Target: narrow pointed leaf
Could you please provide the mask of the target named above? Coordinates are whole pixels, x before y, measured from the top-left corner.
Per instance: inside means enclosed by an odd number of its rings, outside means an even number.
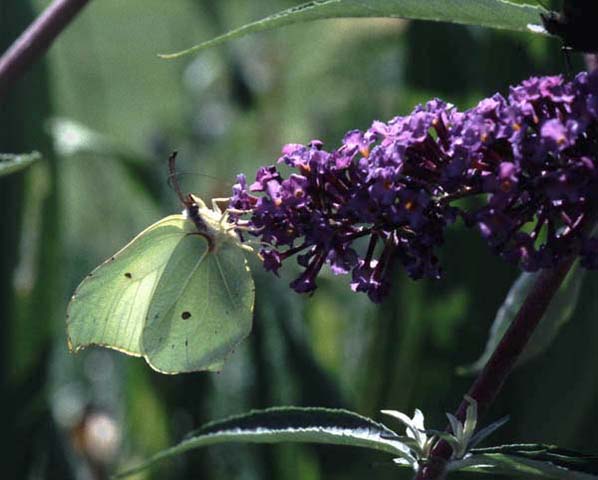
[[[448,22],[519,31],[532,31],[530,25],[538,26],[542,9],[537,6],[513,3],[505,0],[346,0],[325,0],[308,2],[279,12],[260,20],[250,23],[210,40],[178,53],[161,55],[164,58],[175,58],[221,44],[227,41],[253,33],[274,29],[294,24],[322,19],[372,17],[391,17]]]
[[[391,416],[399,421],[405,425],[406,429],[406,434],[411,437],[415,439],[420,445],[422,441],[422,435],[419,430],[415,421],[405,414],[401,412],[393,410],[382,410],[381,414],[382,413]],[[423,420],[420,421],[423,423]]]
[[[466,417],[465,421],[463,425],[463,437],[465,443],[468,444],[475,431],[477,424],[478,411],[477,408],[477,402],[468,396],[465,397],[471,402],[467,408],[466,413]]]
[[[428,433],[435,436],[449,444],[453,452],[458,452],[460,447],[459,442],[456,437],[451,434],[447,432],[431,429],[433,430],[427,430]]]
[[[473,435],[469,443],[468,448],[474,448],[485,439],[509,421],[510,417],[506,416],[502,418],[481,429]]]
[[[33,163],[41,158],[41,155],[37,152],[33,152],[28,154],[0,154],[0,177],[17,172],[28,167]]]
[[[404,444],[408,447],[415,451],[420,450],[420,445],[418,441],[412,437],[397,435],[383,435],[380,437],[386,440],[391,440],[399,442]]]
[[[145,462],[134,468],[118,474],[118,479],[138,472],[147,468],[156,462],[179,455],[193,449],[217,444],[242,442],[249,443],[272,443],[291,442],[329,444],[362,447],[384,452],[412,461],[408,448],[400,442],[387,439],[397,434],[385,426],[370,419],[348,411],[319,408],[283,407],[253,412],[210,423],[189,435],[176,446],[158,453]]]
[[[585,270],[580,269],[576,262],[550,304],[544,316],[532,336],[520,358],[517,365],[521,365],[531,359],[545,351],[552,343],[557,336],[561,328],[571,319],[579,298],[584,279]],[[484,367],[517,314],[519,309],[535,283],[538,273],[522,273],[511,288],[504,302],[498,311],[490,331],[485,349],[479,360],[468,366],[462,367],[457,371],[461,374],[468,374],[478,372]]]
[[[527,444],[516,444],[482,449],[475,449],[471,451],[472,455],[461,461],[452,462],[449,466],[450,471],[462,470],[522,477],[571,480],[594,480],[598,478],[598,456],[584,454],[549,445]]]
[[[419,409],[415,409],[414,414],[412,421],[412,422],[416,429],[422,431],[425,429],[423,412]]]
[[[582,453],[572,450],[561,448],[555,445],[539,444],[512,444],[471,450],[474,454],[503,454],[527,458],[534,460],[549,461],[555,464],[568,469],[577,470],[594,475],[598,475],[598,455]]]
[[[453,435],[457,438],[458,438],[462,437],[463,431],[463,426],[459,420],[452,414],[451,413],[447,413],[446,415],[449,421]]]

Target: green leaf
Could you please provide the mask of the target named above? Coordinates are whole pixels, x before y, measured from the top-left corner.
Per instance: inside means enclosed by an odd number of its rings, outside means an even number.
[[[519,31],[539,31],[529,26],[539,26],[541,7],[514,3],[504,0],[330,0],[309,2],[279,12],[258,21],[247,24],[218,37],[177,53],[159,55],[163,58],[176,58],[218,45],[230,40],[252,33],[279,28],[284,26],[321,19],[373,17],[390,17],[448,22]]]
[[[578,301],[586,270],[581,270],[576,262],[550,304],[545,314],[529,341],[517,364],[519,365],[544,352],[554,341],[563,325],[571,319]],[[504,302],[498,311],[489,333],[489,337],[483,354],[476,362],[469,366],[461,368],[457,371],[461,374],[473,373],[481,370],[485,365],[493,353],[496,347],[511,324],[520,308],[533,286],[539,273],[522,273],[512,286]]]
[[[40,159],[41,155],[37,152],[33,152],[28,154],[0,154],[0,177],[17,172],[26,168],[36,161]]]
[[[199,233],[196,224],[181,215],[173,215],[159,221],[142,232],[121,250],[89,274],[76,290],[69,305],[67,315],[68,348],[76,352],[90,345],[104,346],[135,356],[144,356],[149,365],[157,371],[170,374],[203,370],[221,370],[223,362],[239,342],[249,334],[253,320],[254,286],[243,252],[230,231],[225,231],[220,225],[220,214],[208,209],[203,205],[199,214],[209,230]]]
[[[472,455],[460,461],[452,462],[449,466],[449,471],[463,470],[487,473],[556,479],[587,480],[595,480],[598,476],[598,456],[584,454],[550,445],[534,444],[517,444],[471,450]]]
[[[360,447],[386,452],[409,461],[413,461],[408,448],[400,442],[388,438],[397,437],[396,433],[381,424],[352,412],[322,408],[283,407],[253,412],[210,423],[189,435],[176,446],[158,453],[140,465],[117,475],[123,477],[136,473],[147,468],[158,461],[177,456],[192,449],[218,444],[235,442],[256,443],[272,443],[291,442],[329,444]]]
[[[505,416],[494,422],[484,427],[476,432],[471,438],[468,445],[468,448],[474,448],[480,443],[500,428],[510,420],[510,416]]]

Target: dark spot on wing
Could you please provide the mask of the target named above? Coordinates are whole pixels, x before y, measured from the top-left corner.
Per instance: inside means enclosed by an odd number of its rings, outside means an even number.
[[[181,317],[183,320],[187,320],[188,319],[192,316],[190,312],[186,311],[184,311],[183,313],[182,311]]]
[[[114,261],[115,259],[115,258],[113,255],[110,259],[110,261]]]
[[[87,276],[88,278],[93,276],[93,273],[89,273]]]
[[[127,272],[123,275],[127,278],[130,279],[132,278],[132,274],[128,272]]]
[[[186,348],[188,345],[188,341],[186,338],[185,343]]]
[[[174,349],[175,345],[173,344],[171,344],[171,349]]]

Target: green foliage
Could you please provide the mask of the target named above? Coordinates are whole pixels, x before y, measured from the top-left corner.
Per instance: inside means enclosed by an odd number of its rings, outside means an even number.
[[[471,456],[450,466],[449,470],[458,470],[497,474],[529,478],[584,480],[590,480],[598,478],[598,457],[560,448],[552,445],[532,444],[517,444],[473,450]]]
[[[76,356],[67,355],[64,338],[64,313],[67,300],[82,277],[134,234],[179,207],[166,184],[164,162],[172,149],[179,149],[185,189],[225,197],[236,174],[276,160],[282,144],[320,138],[335,147],[345,131],[410,111],[416,103],[438,96],[463,108],[532,74],[553,74],[565,69],[557,41],[541,35],[376,18],[308,23],[266,35],[257,35],[179,62],[161,62],[154,52],[174,50],[300,3],[296,1],[131,0],[123,2],[97,2],[73,23],[48,53],[51,83],[35,68],[9,95],[2,126],[3,151],[42,151],[45,159],[28,170],[0,179],[2,215],[2,299],[3,379],[19,374],[23,381],[2,383],[7,445],[7,478],[68,478],[89,468],[88,450],[72,434],[81,426],[62,423],[57,412],[62,407],[109,411],[123,436],[116,458],[105,469],[113,471],[137,464],[141,459],[176,442],[197,425],[246,410],[284,404],[341,406],[373,416],[381,408],[412,410],[415,405],[430,411],[433,425],[446,423],[437,405],[454,406],[470,381],[454,377],[455,368],[478,356],[489,327],[517,272],[492,257],[478,239],[452,228],[443,251],[444,279],[438,282],[412,282],[400,276],[395,295],[379,309],[355,295],[337,278],[325,279],[317,295],[307,299],[288,293],[289,272],[281,271],[281,280],[255,270],[259,284],[254,331],[217,375],[157,375],[142,362],[106,350],[88,349]],[[573,319],[565,326],[550,351],[516,372],[495,404],[497,414],[510,413],[514,419],[498,433],[500,444],[515,438],[541,439],[580,450],[598,451],[596,398],[598,377],[590,366],[598,362],[593,340],[598,334],[598,281],[587,274]],[[296,444],[274,446],[225,444],[178,457],[163,470],[144,471],[141,478],[223,478],[309,480],[370,478],[394,479],[411,474],[379,465],[380,453],[329,446],[311,448]],[[31,19],[18,14],[28,2],[11,0],[0,20],[6,48]],[[65,126],[77,126],[99,135],[69,152],[59,149],[73,139]],[[62,121],[50,123],[58,156],[45,141],[43,124],[58,116]],[[113,367],[93,367],[98,353]],[[575,69],[582,68],[581,58],[574,55]],[[54,111],[50,112],[45,99],[48,91]],[[127,393],[105,400],[112,391]],[[36,0],[38,11],[49,2]],[[472,478],[457,472],[449,478]]]
[[[202,50],[251,33],[274,29],[293,24],[323,19],[338,18],[387,17],[448,22],[519,31],[530,31],[530,25],[538,25],[540,21],[540,7],[529,5],[519,5],[503,0],[428,0],[424,2],[417,0],[325,0],[321,1],[312,1],[277,13],[255,22],[250,23],[227,33],[178,53],[161,55],[162,58],[176,58]]]
[[[64,269],[59,255],[62,237],[60,229],[61,214],[57,207],[60,194],[57,184],[57,162],[50,142],[44,131],[44,121],[51,114],[53,104],[48,86],[47,62],[39,61],[1,98],[0,113],[0,152],[42,152],[44,160],[36,162],[17,173],[0,177],[0,319],[0,348],[2,359],[0,367],[0,388],[4,393],[0,402],[3,430],[12,440],[5,443],[3,456],[12,460],[5,463],[3,474],[8,478],[23,478],[31,474],[31,458],[38,458],[45,440],[42,426],[52,423],[46,406],[47,378],[51,345],[57,330],[64,339],[64,307],[61,303]],[[18,0],[2,1],[2,13],[0,17],[0,51],[5,52],[12,42],[33,19],[35,14],[29,2]]]
[[[124,477],[148,468],[156,462],[176,456],[192,449],[223,443],[247,442],[252,443],[271,443],[292,442],[328,444],[368,448],[388,453],[394,456],[411,459],[408,448],[402,442],[392,439],[398,435],[387,427],[370,419],[349,411],[320,408],[280,407],[253,412],[210,423],[190,434],[176,446],[158,453],[146,462],[128,471],[120,473],[117,477]]]
[[[67,316],[69,348],[75,352],[89,345],[99,345],[115,349],[134,356],[144,356],[151,368],[164,373],[177,373],[204,370],[221,370],[223,361],[240,341],[246,337],[251,329],[254,295],[253,282],[242,251],[236,244],[221,239],[212,245],[204,237],[198,234],[194,223],[180,215],[173,215],[154,224],[140,234],[121,250],[88,275],[72,296]]]
[[[518,363],[520,365],[545,351],[556,338],[560,330],[572,317],[578,302],[586,271],[576,263],[571,270],[551,302],[545,314],[532,335],[524,351],[520,357]],[[464,374],[480,371],[484,367],[512,322],[524,301],[534,285],[539,273],[522,273],[512,286],[497,314],[491,328],[485,349],[481,357],[473,365],[466,367],[462,367],[458,370]]]
[[[432,436],[428,436],[424,426],[423,414],[417,409],[412,420],[402,412],[392,411],[384,412],[399,420],[406,428],[406,436],[400,436],[383,424],[349,411],[318,408],[284,407],[255,411],[210,423],[190,434],[176,446],[163,450],[137,466],[117,474],[117,478],[129,476],[149,468],[157,462],[178,456],[190,450],[225,443],[280,443],[289,442],[329,444],[367,448],[393,455],[396,466],[408,466],[416,469],[421,462],[425,462],[436,435],[449,440],[454,454],[447,467],[448,472],[469,471],[550,479],[590,480],[598,478],[595,474],[598,470],[598,457],[562,449],[554,446],[529,444],[507,445],[482,449],[472,449],[468,448],[477,423],[476,403],[472,401],[464,424],[453,418],[451,422],[455,436],[451,436],[444,432],[432,432]]]
[[[18,155],[12,154],[0,154],[0,176],[8,175],[22,170],[28,167],[33,163],[41,158],[40,154],[36,152],[28,154],[22,154]]]

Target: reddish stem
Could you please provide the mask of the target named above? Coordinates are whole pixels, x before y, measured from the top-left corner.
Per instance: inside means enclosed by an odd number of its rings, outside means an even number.
[[[56,38],[90,0],[55,0],[46,9],[20,36],[0,58],[0,102],[6,93],[11,83],[17,79],[40,57],[46,52]]]
[[[499,392],[534,331],[573,264],[576,257],[572,256],[561,261],[555,268],[542,271],[538,277],[531,291],[518,312],[516,317],[500,342],[492,356],[470,389],[468,395],[478,402],[478,415],[482,416],[487,410]],[[415,480],[439,480],[444,478],[446,474],[446,465],[452,453],[451,447],[444,441],[439,441],[431,451],[429,461],[419,468]],[[598,69],[598,54],[587,54],[585,58],[588,71],[592,71]],[[591,215],[583,220],[586,224],[581,231],[590,231],[596,223],[596,207]],[[454,415],[463,423],[469,402],[463,400]],[[548,228],[553,228],[551,221]]]
[[[470,389],[468,395],[478,402],[478,413],[481,417],[487,410],[499,392],[531,336],[570,269],[576,258],[572,257],[563,260],[555,268],[542,271],[539,275],[531,291],[518,312],[516,317],[498,345],[492,356]],[[451,455],[453,449],[445,442],[440,440],[432,450],[430,457],[431,461],[420,469],[416,477],[419,480],[434,480],[443,478],[445,474],[445,466]],[[469,403],[464,400],[459,406],[455,415],[463,423]]]

